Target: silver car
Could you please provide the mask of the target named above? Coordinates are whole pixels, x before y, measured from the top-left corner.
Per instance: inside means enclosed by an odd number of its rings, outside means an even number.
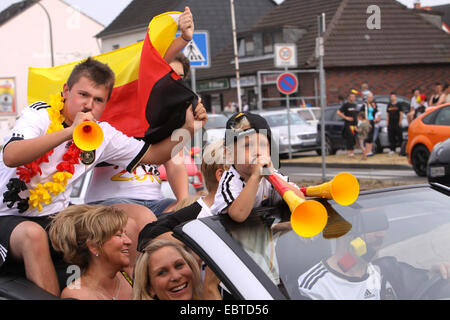
[[[389,148],[390,144],[389,141],[387,124],[386,119],[386,114],[387,104],[382,102],[378,102],[377,105],[378,110],[381,114],[381,120],[379,124],[380,128],[379,135],[378,133],[378,138],[374,144],[373,148],[375,153],[382,153],[385,148]],[[406,142],[408,137],[408,128],[409,124],[405,115],[403,115],[402,122],[402,137],[404,142]]]
[[[271,129],[273,138],[278,142],[279,151],[280,155],[285,155],[289,153],[289,128],[290,130],[290,140],[291,152],[298,152],[316,150],[320,148],[316,141],[317,133],[317,127],[309,124],[295,112],[290,111],[290,123],[288,126],[288,119],[286,110],[267,111],[251,111],[259,114],[266,119]]]

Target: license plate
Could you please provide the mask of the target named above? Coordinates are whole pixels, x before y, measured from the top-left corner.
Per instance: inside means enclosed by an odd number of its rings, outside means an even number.
[[[445,167],[430,167],[430,177],[436,177],[445,176]]]

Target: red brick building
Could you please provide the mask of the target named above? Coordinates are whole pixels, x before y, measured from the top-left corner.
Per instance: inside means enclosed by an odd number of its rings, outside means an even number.
[[[426,13],[408,8],[394,0],[285,0],[282,4],[274,8],[247,31],[238,34],[241,86],[245,102],[254,102],[257,98],[257,70],[274,70],[273,43],[297,43],[298,69],[314,69],[318,63],[315,57],[315,43],[317,35],[317,16],[324,12],[326,16],[326,31],[324,35],[324,63],[326,75],[327,103],[338,102],[338,95],[344,95],[352,88],[359,89],[362,82],[367,82],[371,91],[375,94],[388,94],[391,90],[409,98],[411,94],[411,88],[421,87],[424,93],[430,95],[435,82],[450,82],[450,35],[424,17]],[[231,85],[235,74],[233,47],[231,43],[212,58],[211,68],[197,71],[197,90],[203,95],[205,103],[211,103],[217,111],[219,100],[222,108],[229,101],[237,101],[237,90]],[[317,82],[312,75],[299,74],[300,89],[296,96],[314,96],[317,92]],[[267,77],[262,87],[262,96],[267,97],[280,97],[272,78]],[[283,102],[269,102],[262,106],[279,105]],[[308,102],[314,105],[317,100],[311,99]]]

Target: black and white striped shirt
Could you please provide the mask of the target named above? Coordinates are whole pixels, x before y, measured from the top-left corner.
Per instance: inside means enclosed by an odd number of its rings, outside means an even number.
[[[316,300],[380,300],[381,286],[381,275],[378,268],[370,263],[368,264],[366,274],[361,277],[353,277],[342,274],[331,268],[325,260],[315,265],[299,277],[298,283],[300,294],[306,297]]]
[[[199,218],[222,213],[226,213],[226,210],[239,195],[245,186],[245,181],[237,171],[233,165],[222,176],[215,196],[214,203],[211,208],[210,213],[205,212],[200,213]],[[266,179],[261,179],[258,190],[254,201],[253,208],[257,207],[261,207],[263,200],[269,199],[269,206],[283,200],[280,195]],[[278,176],[288,182],[288,177],[282,175],[275,171]]]

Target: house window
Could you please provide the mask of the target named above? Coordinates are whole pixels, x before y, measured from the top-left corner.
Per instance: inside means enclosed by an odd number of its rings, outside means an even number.
[[[239,57],[252,56],[255,54],[255,48],[254,41],[252,36],[250,36],[248,37],[239,39],[238,42],[238,55]]]
[[[280,32],[271,32],[269,33],[264,33],[263,36],[263,52],[264,54],[268,54],[273,53],[274,49],[274,44],[281,43],[283,42],[282,33]]]
[[[282,33],[280,30],[279,32],[273,33],[273,43],[275,44],[279,43],[283,43],[283,38]]]
[[[263,36],[263,50],[264,54],[268,53],[272,53],[273,51],[273,34],[271,33],[265,33]]]
[[[253,37],[247,37],[245,40],[245,55],[248,56],[254,55],[255,48],[254,43]]]
[[[238,42],[238,56],[241,57],[245,56],[245,39],[239,39]]]

